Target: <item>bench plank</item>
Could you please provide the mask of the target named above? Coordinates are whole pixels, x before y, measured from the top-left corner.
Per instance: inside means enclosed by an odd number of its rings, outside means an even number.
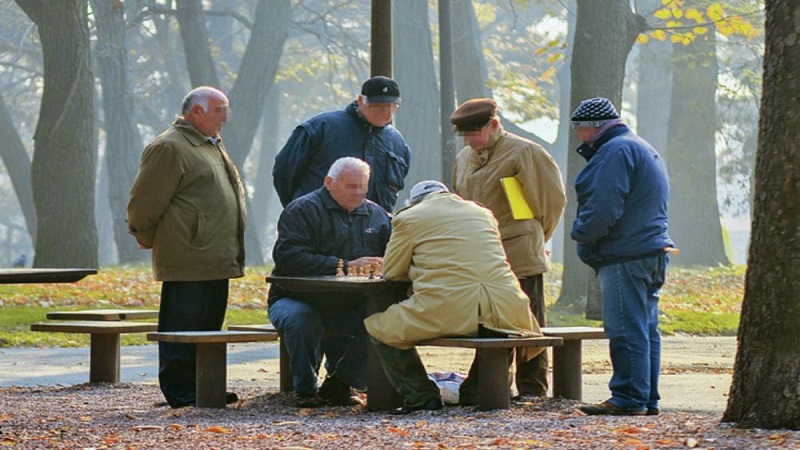
[[[97,310],[55,311],[47,313],[47,319],[56,320],[87,320],[114,321],[143,319],[157,319],[159,310],[134,310],[112,309],[99,309]]]
[[[196,345],[196,407],[206,407],[223,408],[227,405],[225,400],[227,376],[227,344],[238,342],[273,341],[278,339],[278,334],[259,331],[180,331],[148,333],[147,339],[153,341],[192,344]]]
[[[77,333],[85,333],[90,334],[90,383],[103,382],[118,383],[120,376],[120,355],[121,333],[149,332],[157,330],[157,324],[136,322],[128,322],[118,321],[114,322],[92,321],[73,321],[69,322],[46,322],[31,324],[31,331],[46,332]]]
[[[469,338],[465,337],[439,338],[423,341],[415,345],[428,346],[455,347],[479,349],[488,348],[513,348],[528,347],[557,346],[563,344],[563,340],[558,337],[545,337],[517,338]]]

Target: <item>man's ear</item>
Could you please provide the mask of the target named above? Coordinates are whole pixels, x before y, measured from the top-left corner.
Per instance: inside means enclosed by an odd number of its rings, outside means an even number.
[[[333,182],[333,180],[331,177],[327,176],[324,179],[324,185],[329,191],[331,188],[331,186]]]

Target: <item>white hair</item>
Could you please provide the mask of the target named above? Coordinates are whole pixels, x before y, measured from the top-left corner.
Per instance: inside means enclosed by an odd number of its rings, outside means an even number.
[[[361,172],[369,176],[370,172],[370,166],[363,160],[353,157],[343,157],[336,160],[331,166],[328,171],[327,176],[334,180],[336,180],[341,173],[345,171],[356,171]]]
[[[203,109],[204,112],[208,112],[208,101],[212,98],[217,98],[223,100],[227,100],[227,96],[220,90],[210,86],[200,86],[191,90],[184,98],[182,104],[182,115],[190,112],[194,105],[200,105]]]

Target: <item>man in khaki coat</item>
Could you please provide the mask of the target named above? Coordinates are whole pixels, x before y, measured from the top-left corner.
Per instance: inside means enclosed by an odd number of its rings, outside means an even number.
[[[511,266],[530,302],[530,308],[541,326],[546,326],[543,274],[550,269],[550,262],[544,245],[552,236],[561,218],[566,202],[565,190],[560,171],[552,156],[537,144],[504,130],[498,119],[496,102],[489,98],[477,98],[464,102],[449,117],[457,132],[463,136],[466,145],[457,155],[453,171],[453,191],[465,199],[476,201],[492,211],[498,222],[503,244]],[[544,351],[539,357],[527,362],[517,359],[516,382],[520,395],[545,396],[548,390],[548,355]],[[533,213],[533,218],[514,217],[500,180],[514,178],[519,184],[523,199]]]
[[[228,99],[220,90],[205,86],[193,89],[184,98],[181,116],[168,128],[147,145],[143,153],[138,175],[131,190],[127,218],[130,232],[136,239],[140,248],[151,249],[155,279],[162,282],[158,331],[200,331],[219,330],[224,320],[228,295],[228,279],[242,276],[244,267],[243,233],[246,221],[243,184],[218,134],[227,119]],[[196,358],[194,345],[159,342],[159,385],[168,403],[173,408],[195,405],[195,374]],[[227,393],[226,400],[229,404],[238,400],[235,393]]]
[[[384,257],[383,274],[386,279],[412,281],[413,294],[407,299],[365,319],[366,328],[380,355],[382,364],[389,380],[398,392],[404,396],[404,406],[395,412],[403,415],[420,409],[433,410],[443,407],[437,384],[427,378],[427,373],[414,346],[418,342],[439,337],[491,335],[498,334],[524,337],[541,336],[538,324],[528,308],[528,300],[506,260],[496,221],[489,210],[449,192],[439,181],[422,181],[411,189],[411,206],[398,212],[393,221],[393,231]],[[462,386],[461,395],[465,404],[477,403],[477,361],[474,361],[468,378]],[[535,348],[526,355],[529,359],[542,350]]]

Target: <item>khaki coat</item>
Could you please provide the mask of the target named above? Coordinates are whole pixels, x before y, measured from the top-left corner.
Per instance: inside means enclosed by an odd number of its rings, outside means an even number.
[[[540,329],[528,306],[529,302],[507,262],[500,240],[496,221],[489,210],[451,193],[439,192],[427,195],[421,203],[398,212],[393,221],[393,230],[384,259],[383,274],[386,279],[411,281],[413,294],[407,299],[367,318],[364,323],[370,335],[383,343],[399,349],[408,349],[420,341],[440,337],[477,336],[479,324],[491,330],[516,336],[541,336]]]
[[[127,214],[129,231],[141,245],[152,250],[154,277],[160,281],[191,281],[214,280],[243,276],[244,260],[244,229],[246,222],[244,192],[239,175],[222,144],[214,145],[204,135],[183,119],[178,119],[144,149],[137,177],[131,190]]]
[[[550,154],[537,144],[508,132],[499,126],[490,140],[482,149],[476,150],[468,146],[462,149],[456,157],[453,172],[454,191],[465,199],[475,201],[490,209],[498,221],[504,247],[514,273],[519,277],[538,275],[550,270],[550,261],[545,252],[545,244],[552,236],[562,216],[566,202],[565,189],[559,168]],[[515,220],[499,179],[506,177],[517,177],[522,187],[524,197],[534,214],[534,219]]]

